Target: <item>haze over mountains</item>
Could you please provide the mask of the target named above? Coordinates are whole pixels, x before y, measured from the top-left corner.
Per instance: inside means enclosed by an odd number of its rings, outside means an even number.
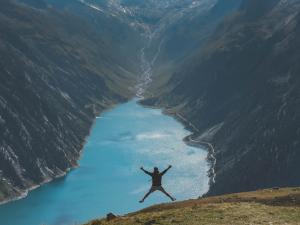
[[[0,58],[0,125],[0,201],[20,196],[30,188],[63,174],[69,168],[75,166],[85,139],[96,115],[115,104],[135,96],[137,80],[143,84],[139,86],[146,98],[143,103],[173,110],[183,115],[197,127],[195,138],[210,142],[215,146],[217,162],[216,167],[216,183],[212,185],[209,194],[217,194],[275,186],[295,186],[300,184],[299,161],[300,120],[298,111],[300,106],[299,61],[299,19],[300,1],[258,0],[151,0],[147,1],[131,0],[116,1],[86,0],[31,0],[13,1],[1,0],[0,5]]]

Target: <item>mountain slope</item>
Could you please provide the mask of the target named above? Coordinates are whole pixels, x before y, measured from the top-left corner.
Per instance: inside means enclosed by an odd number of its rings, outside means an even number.
[[[84,139],[88,133],[94,117],[104,109],[118,102],[125,100],[133,95],[136,76],[140,71],[140,50],[149,44],[149,36],[156,31],[160,31],[159,37],[167,27],[174,24],[191,12],[195,11],[194,16],[202,13],[202,9],[212,4],[205,0],[201,0],[199,5],[190,0],[154,1],[145,2],[123,1],[108,1],[88,0],[84,1],[70,0],[63,1],[51,0],[26,0],[6,1],[2,0],[0,12],[1,19],[0,23],[1,35],[0,39],[1,65],[1,88],[0,92],[1,120],[0,134],[1,138],[0,171],[0,202],[26,194],[27,190],[63,174],[71,167],[75,166],[81,150]],[[150,53],[149,59],[156,52]]]
[[[175,13],[168,16],[162,20],[158,30],[153,35],[150,46],[146,49],[148,54],[148,58],[151,58],[151,55],[155,55],[155,61],[153,62],[152,69],[153,79],[156,81],[152,83],[152,89],[158,89],[163,90],[169,87],[166,82],[171,77],[178,72],[179,66],[184,64],[184,62],[191,58],[205,47],[208,40],[218,27],[219,23],[221,23],[227,15],[235,12],[242,2],[239,0],[224,1],[220,0],[218,1],[202,1],[194,2],[179,13]],[[151,95],[151,90],[149,90],[149,95]]]
[[[107,224],[128,225],[156,224],[167,225],[175,224],[190,225],[196,225],[201,224],[205,225],[232,224],[238,225],[247,224],[272,224],[277,225],[286,224],[291,225],[300,223],[300,188],[291,189],[288,188],[284,189],[274,189],[262,190],[254,192],[242,193],[187,201],[169,204],[158,205],[121,217],[115,219],[107,222],[105,219],[93,221],[85,225],[103,225]]]
[[[144,103],[165,107],[180,114],[194,124],[195,130],[194,140],[210,142],[215,146],[216,170],[216,183],[212,185],[209,194],[218,194],[252,190],[259,188],[278,186],[296,186],[300,184],[299,164],[300,158],[299,146],[300,134],[299,126],[300,122],[299,112],[300,100],[299,59],[299,14],[300,4],[299,0],[289,1],[250,1],[244,0],[240,10],[222,23],[214,34],[209,38],[204,49],[199,49],[196,54],[177,67],[167,85],[166,91],[160,89],[157,97],[150,99]],[[258,13],[254,9],[263,9]]]
[[[115,48],[119,45],[113,46],[108,43],[109,38],[112,34],[102,30],[98,31],[95,26],[72,13],[51,8],[38,9],[8,1],[0,1],[0,28],[1,32],[0,41],[0,165],[0,202],[24,195],[28,189],[62,175],[70,168],[76,166],[85,138],[88,134],[94,119],[101,111],[119,102],[124,101],[135,94],[127,88],[134,85],[138,69],[129,62],[135,60],[136,54],[133,50],[127,53],[126,61]],[[132,41],[139,39],[139,35],[130,30]],[[105,26],[121,26],[116,22]],[[112,20],[108,19],[101,22],[104,24]],[[121,47],[125,43],[119,43]]]

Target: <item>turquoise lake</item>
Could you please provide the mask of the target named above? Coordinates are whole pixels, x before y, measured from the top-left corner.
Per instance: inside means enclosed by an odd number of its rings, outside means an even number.
[[[26,198],[0,206],[0,225],[69,225],[80,224],[91,219],[102,217],[109,213],[122,214],[138,210],[153,204],[170,201],[162,193],[157,192],[152,195],[142,204],[138,202],[150,187],[150,177],[138,169],[143,165],[145,169],[152,171],[154,166],[158,166],[161,171],[170,164],[174,167],[164,176],[163,183],[165,189],[179,200],[196,198],[205,193],[209,187],[209,180],[207,173],[209,166],[206,160],[207,151],[186,145],[181,139],[190,134],[183,125],[171,117],[163,114],[161,110],[145,108],[133,100],[127,103],[118,106],[102,114],[97,120],[88,139],[83,151],[82,157],[79,162],[80,167],[69,172],[67,176],[56,180],[33,191]]]

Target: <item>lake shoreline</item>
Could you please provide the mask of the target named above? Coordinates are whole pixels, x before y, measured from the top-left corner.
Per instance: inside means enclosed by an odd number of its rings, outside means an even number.
[[[18,190],[20,194],[17,196],[6,200],[0,201],[0,206],[3,205],[26,198],[30,193],[30,192],[35,190],[39,188],[44,185],[56,180],[63,177],[67,175],[67,173],[73,169],[75,169],[79,166],[69,167],[65,172],[64,170],[61,174],[57,174],[55,177],[46,179],[42,182],[38,184],[33,185],[30,187],[23,190]]]
[[[163,106],[156,106],[142,102],[148,98],[141,98],[141,99],[136,102],[144,107],[152,109],[158,109],[162,110],[163,114],[167,115],[171,117],[172,117],[179,122],[184,125],[185,129],[186,129],[192,133],[183,138],[183,142],[190,146],[196,147],[207,151],[207,159],[206,159],[210,166],[210,168],[208,172],[209,182],[209,188],[211,187],[211,185],[215,183],[216,175],[215,171],[216,163],[215,150],[208,146],[213,144],[209,143],[202,143],[200,142],[196,143],[192,141],[191,140],[192,137],[196,135],[197,131],[199,134],[199,130],[188,120],[182,116],[176,111],[173,111],[169,110]],[[203,195],[206,195],[209,191],[210,189],[208,191],[208,192]]]
[[[26,192],[14,203],[1,207],[0,216],[7,225],[36,224],[55,224],[62,220],[66,224],[82,223],[100,215],[104,216],[108,212],[113,212],[117,214],[124,214],[138,209],[142,206],[137,202],[147,189],[148,182],[138,169],[142,165],[151,168],[154,164],[162,168],[169,164],[175,165],[173,169],[165,180],[165,187],[180,200],[189,199],[196,199],[207,192],[209,188],[209,178],[207,173],[209,166],[206,159],[207,155],[206,149],[190,146],[184,141],[185,137],[192,134],[183,124],[166,113],[161,109],[151,109],[139,104],[137,97],[123,104],[119,104],[111,110],[102,111],[95,119],[90,134],[86,139],[86,143],[83,148],[76,169],[70,169],[65,173],[61,173],[61,180],[47,179],[47,185],[37,185]],[[169,199],[158,193],[146,201],[146,206],[165,202]],[[33,213],[37,208],[42,211],[37,215]],[[12,213],[15,209],[18,213],[17,217]],[[103,172],[101,171],[111,171],[112,174]],[[109,197],[108,193],[115,194]],[[122,199],[122,204],[117,203]],[[187,194],[186,189],[190,190]],[[39,189],[30,193],[35,189]]]
[[[123,104],[130,101],[132,99],[131,98],[121,102],[112,104],[100,112],[94,118],[91,126],[89,129],[88,133],[85,137],[80,150],[79,149],[78,157],[76,160],[76,164],[70,167],[58,174],[57,174],[53,177],[49,177],[43,181],[37,184],[35,184],[27,188],[20,190],[18,190],[14,189],[16,194],[12,197],[6,198],[4,200],[0,201],[0,206],[26,198],[30,193],[31,192],[43,186],[56,180],[64,177],[67,176],[70,171],[79,167],[81,166],[78,163],[82,157],[84,151],[83,151],[89,137],[93,128],[94,127],[97,120],[102,114],[110,110],[111,110],[120,104]]]

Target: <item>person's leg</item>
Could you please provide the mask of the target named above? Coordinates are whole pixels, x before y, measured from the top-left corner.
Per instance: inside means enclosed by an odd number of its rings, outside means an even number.
[[[143,203],[146,198],[153,192],[153,191],[152,187],[146,194],[143,198],[143,199],[138,202]]]
[[[162,186],[159,190],[167,196],[173,201],[177,200],[173,197],[168,193],[167,193],[163,187]]]

